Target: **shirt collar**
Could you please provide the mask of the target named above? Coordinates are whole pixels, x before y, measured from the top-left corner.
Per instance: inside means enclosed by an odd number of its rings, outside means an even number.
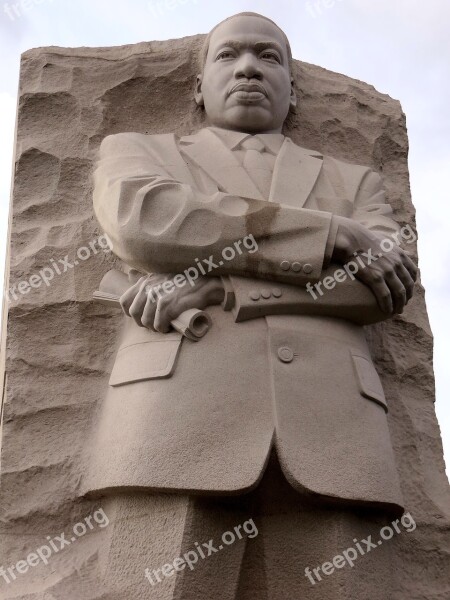
[[[246,133],[214,127],[209,127],[231,151],[236,150],[244,140],[252,136]],[[264,144],[267,150],[276,156],[279,152],[285,140],[285,136],[282,134],[275,134],[258,134],[257,136]]]

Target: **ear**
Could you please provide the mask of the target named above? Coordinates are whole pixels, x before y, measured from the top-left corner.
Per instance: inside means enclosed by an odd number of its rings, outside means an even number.
[[[295,83],[293,78],[291,78],[291,85],[290,104],[290,109],[293,110],[297,107],[297,97],[295,89]]]
[[[198,106],[204,106],[204,102],[203,98],[202,87],[203,76],[201,74],[197,75],[194,98]]]

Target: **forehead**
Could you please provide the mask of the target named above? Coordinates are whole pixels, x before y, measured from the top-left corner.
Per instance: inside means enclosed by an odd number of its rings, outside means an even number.
[[[250,16],[243,16],[234,18],[219,25],[212,35],[210,42],[210,49],[212,52],[228,41],[235,41],[251,46],[261,42],[274,43],[281,47],[287,57],[287,51],[286,40],[281,30],[274,24],[262,18]]]

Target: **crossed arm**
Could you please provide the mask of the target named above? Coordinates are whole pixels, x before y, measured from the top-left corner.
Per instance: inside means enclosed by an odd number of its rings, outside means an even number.
[[[221,193],[210,196],[201,193],[192,185],[175,180],[153,155],[140,136],[122,134],[106,138],[101,147],[99,164],[95,176],[94,206],[98,219],[112,240],[115,253],[129,265],[143,272],[179,273],[195,265],[195,261],[219,256],[224,248],[251,234],[258,242],[258,251],[252,254],[243,253],[214,271],[214,275],[225,275],[264,279],[289,285],[292,294],[298,293],[298,302],[291,296],[291,305],[298,305],[298,313],[305,302],[305,284],[318,282],[323,275],[324,263],[331,261],[344,265],[356,252],[369,251],[379,255],[382,236],[396,229],[396,225],[387,215],[390,209],[383,201],[380,178],[368,170],[357,191],[353,219],[338,217],[326,212],[304,209]],[[339,288],[335,295],[329,294],[326,303],[317,304],[317,314],[333,314],[333,307],[346,302],[360,311],[370,304],[370,322],[374,321],[373,310],[377,303],[381,312],[379,320],[401,311],[411,296],[417,269],[400,247],[391,252],[358,274],[359,279]],[[143,277],[122,298],[123,311],[135,319],[138,324],[166,332],[171,320],[187,308],[200,308],[221,302],[224,296],[222,280],[218,277],[206,277],[198,280],[196,287],[185,286],[149,305],[147,291],[151,281]],[[298,262],[310,265],[309,272],[283,270],[282,263]],[[374,293],[368,294],[364,284]]]

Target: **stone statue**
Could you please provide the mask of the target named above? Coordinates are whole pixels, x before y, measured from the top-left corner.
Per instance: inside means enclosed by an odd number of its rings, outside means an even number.
[[[192,136],[125,134],[110,135],[103,141],[95,175],[94,206],[98,220],[113,242],[114,253],[129,267],[127,274],[115,272],[103,286],[104,298],[119,299],[126,316],[123,337],[94,433],[88,470],[83,483],[85,493],[109,495],[112,530],[104,576],[113,598],[224,599],[387,600],[390,596],[390,552],[387,543],[353,566],[307,573],[358,540],[367,539],[404,510],[386,417],[388,407],[362,328],[401,313],[413,293],[417,269],[400,244],[405,232],[399,228],[385,199],[380,176],[367,167],[349,164],[297,146],[281,132],[297,102],[291,70],[292,55],[286,35],[269,18],[246,12],[218,24],[207,37],[195,90],[196,104],[205,112],[208,126]],[[211,328],[196,342],[171,325],[187,311],[205,311]],[[220,536],[252,521],[256,532],[219,549]],[[167,564],[197,548],[195,566],[185,559]]]

